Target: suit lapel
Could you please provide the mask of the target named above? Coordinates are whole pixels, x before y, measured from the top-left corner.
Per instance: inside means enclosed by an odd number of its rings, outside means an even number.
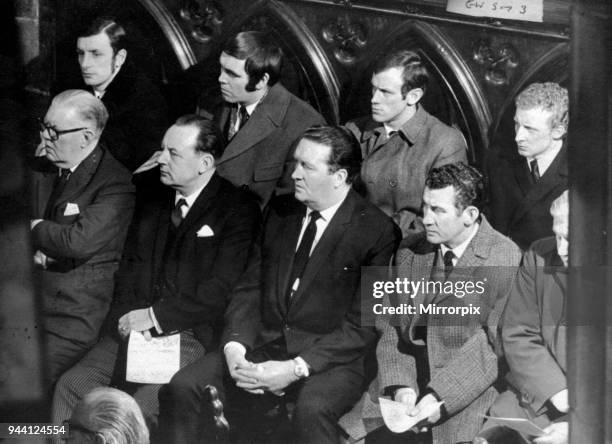
[[[567,183],[567,152],[565,144],[544,174],[536,184],[531,184],[531,181],[527,187],[524,181],[519,183],[524,193],[525,197],[518,205],[510,223],[511,224],[519,220],[535,205],[541,201],[561,183]],[[529,174],[527,166],[523,164],[523,169],[529,180]],[[518,172],[514,172],[518,180]]]
[[[434,251],[423,254],[415,254],[412,261],[410,275],[412,281],[427,283],[430,278],[432,267],[433,269],[436,252],[435,248]],[[413,299],[413,304],[416,308],[416,314],[413,316],[401,316],[402,329],[406,329],[410,320],[410,330],[419,325],[419,321],[421,317],[419,313],[419,306],[424,303],[427,297],[427,293],[424,291],[419,291]],[[414,334],[410,334],[410,337],[413,338]]]
[[[269,91],[259,104],[247,122],[238,132],[227,145],[221,158],[218,163],[221,164],[243,153],[264,139],[279,126],[283,119],[289,105],[289,96],[285,89],[279,84],[275,84]],[[229,117],[229,107],[224,107],[222,113],[224,114],[219,122],[225,124],[220,128],[224,129]]]
[[[55,180],[58,175],[57,169],[53,172],[41,172],[38,176],[35,188],[37,195],[35,213],[34,218],[44,218],[46,207],[53,190]]]
[[[301,303],[308,298],[303,296],[315,278],[320,268],[327,262],[330,255],[337,247],[351,221],[354,212],[355,202],[354,192],[351,190],[330,221],[325,231],[312,252],[305,269],[299,287],[293,297],[290,310],[298,309]]]
[[[69,202],[79,196],[84,188],[88,185],[96,171],[103,157],[103,151],[98,145],[88,157],[81,162],[81,163],[71,175],[62,194],[58,197],[53,210],[67,202]]]
[[[202,215],[206,212],[218,194],[221,183],[219,176],[215,173],[211,178],[209,182],[202,191],[193,204],[192,208],[190,209],[185,218],[178,227],[175,239],[175,243],[200,220]]]

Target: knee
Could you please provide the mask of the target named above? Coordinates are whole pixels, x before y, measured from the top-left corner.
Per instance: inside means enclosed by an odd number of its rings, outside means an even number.
[[[325,398],[314,396],[310,397],[302,397],[303,399],[299,399],[295,407],[295,411],[293,413],[293,420],[296,426],[301,427],[310,427],[310,425],[323,422],[336,421],[337,419]]]

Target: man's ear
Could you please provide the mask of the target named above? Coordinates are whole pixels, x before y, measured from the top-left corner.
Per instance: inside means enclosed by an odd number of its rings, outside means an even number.
[[[558,140],[562,138],[563,138],[567,131],[567,129],[564,124],[559,124],[552,128],[551,134],[553,138],[554,139]]]
[[[203,174],[208,171],[215,166],[215,161],[214,156],[210,153],[206,152],[202,154],[201,155],[199,173],[199,174]]]
[[[256,91],[257,90],[260,90],[268,86],[268,84],[270,77],[268,73],[266,72],[255,86]]]
[[[88,128],[83,130],[82,134],[85,142],[85,146],[82,146],[82,148],[89,145],[96,137],[96,132],[95,132],[91,129]]]
[[[335,183],[336,187],[337,187],[345,183],[348,175],[347,169],[342,168],[334,172]]]
[[[115,54],[114,59],[114,65],[115,69],[117,69],[121,67],[124,63],[127,57],[127,50],[125,49],[121,49]]]
[[[465,224],[466,226],[470,226],[474,224],[478,219],[480,215],[480,210],[474,206],[470,205],[464,209],[463,214],[465,218]]]
[[[419,88],[415,88],[407,92],[407,101],[408,105],[413,106],[417,104],[421,99],[423,97],[424,93],[423,89]]]

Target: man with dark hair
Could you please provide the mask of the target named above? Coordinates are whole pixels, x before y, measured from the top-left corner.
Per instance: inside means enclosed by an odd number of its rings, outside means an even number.
[[[102,139],[114,156],[131,171],[135,169],[158,149],[167,123],[167,111],[165,102],[159,90],[128,58],[127,36],[125,30],[113,17],[100,17],[79,34],[77,41],[77,54],[83,82],[75,86],[89,91],[102,100],[109,112],[109,120]]]
[[[277,197],[271,202],[261,241],[261,264],[254,263],[245,279],[252,285],[241,284],[234,294],[225,315],[226,321],[222,344],[228,371],[224,383],[221,364],[203,359],[178,373],[160,395],[162,411],[168,412],[170,425],[164,428],[172,434],[164,442],[195,443],[215,435],[200,419],[210,415],[202,413],[204,389],[208,383],[232,392],[228,394],[229,408],[239,408],[248,413],[245,418],[230,423],[244,433],[261,419],[254,412],[265,412],[267,404],[277,402],[279,395],[296,402],[292,417],[291,441],[298,443],[336,443],[338,438],[337,420],[359,397],[364,379],[363,356],[376,339],[373,328],[361,326],[360,267],[387,264],[399,240],[397,229],[389,218],[351,189],[351,183],[359,171],[360,151],[351,134],[338,127],[313,127],[300,138],[294,155],[296,164],[292,177],[295,182],[295,194]],[[252,438],[258,435],[254,432],[247,435]]]
[[[421,214],[422,195],[425,179],[431,169],[452,162],[467,161],[465,140],[460,131],[447,125],[428,113],[419,102],[425,93],[429,75],[421,58],[416,52],[403,50],[388,55],[376,63],[372,79],[372,115],[346,123],[346,127],[357,137],[361,146],[363,161],[360,179],[356,188],[369,200],[394,219],[401,229],[407,243],[419,238],[423,234],[422,224],[416,220]]]
[[[198,116],[181,117],[167,131],[162,142],[163,150],[157,160],[160,169],[143,174],[157,177],[163,185],[154,193],[148,193],[139,201],[120,266],[115,278],[114,300],[106,325],[106,334],[90,352],[74,367],[63,375],[57,385],[53,403],[53,420],[58,423],[69,417],[71,410],[82,395],[94,388],[111,384],[124,384],[126,341],[132,332],[140,332],[146,337],[180,333],[181,348],[180,353],[181,367],[192,362],[214,347],[216,332],[215,327],[222,317],[228,295],[245,268],[249,251],[260,228],[260,211],[255,201],[243,191],[237,189],[215,172],[216,157],[221,151],[220,135],[214,123]],[[147,419],[154,424],[157,411],[157,392],[160,386],[155,384],[135,384],[124,387],[133,392]]]
[[[44,118],[40,121],[41,153],[44,157],[35,158],[33,163],[32,212],[32,242],[42,298],[42,312],[47,352],[46,367],[48,384],[52,385],[59,376],[76,362],[95,344],[112,299],[113,275],[117,268],[134,206],[134,193],[130,174],[105,148],[100,142],[108,115],[103,103],[87,92],[80,90],[69,90],[61,93],[54,98]]]
[[[481,427],[484,415],[497,395],[494,385],[498,369],[496,328],[505,299],[520,260],[520,250],[512,241],[492,229],[480,211],[483,191],[482,175],[474,168],[461,163],[453,163],[434,169],[428,174],[423,195],[423,219],[427,240],[410,248],[400,248],[396,256],[399,278],[424,284],[415,294],[398,293],[392,303],[400,308],[404,303],[414,307],[414,311],[400,316],[382,315],[376,320],[381,336],[377,349],[378,365],[378,380],[371,387],[362,410],[364,417],[369,416],[366,412],[379,407],[371,402],[384,395],[404,404],[409,415],[416,416],[422,412],[430,412],[417,429],[432,427],[433,442],[454,443],[471,442]],[[463,291],[481,286],[483,291]],[[463,316],[461,308],[469,311]]]
[[[250,31],[239,33],[226,43],[220,57],[221,72],[219,78],[221,93],[225,102],[215,112],[215,120],[223,132],[227,143],[223,155],[218,163],[219,173],[237,186],[246,186],[257,196],[262,207],[266,205],[274,193],[283,194],[292,192],[292,184],[290,179],[292,155],[300,135],[310,126],[324,123],[324,119],[309,105],[288,92],[279,82],[282,59],[282,52],[275,40],[261,32]]]
[[[568,186],[567,147],[565,141],[569,122],[568,107],[569,100],[567,90],[556,83],[533,83],[516,97],[515,130],[515,139],[518,149],[518,154],[493,151],[487,162],[490,191],[490,217],[494,227],[514,240],[522,249],[526,249],[536,240],[553,235],[552,228],[552,220],[549,210],[551,204]]]

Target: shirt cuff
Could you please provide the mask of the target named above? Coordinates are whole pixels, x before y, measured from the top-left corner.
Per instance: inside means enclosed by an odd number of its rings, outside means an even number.
[[[43,219],[35,219],[30,221],[31,230],[33,230],[37,225],[43,221]]]
[[[223,350],[224,354],[227,350],[232,349],[234,349],[244,353],[245,355],[246,353],[246,347],[242,344],[236,341],[229,341],[223,348]]]
[[[305,377],[309,377],[311,372],[311,369],[307,362],[302,358],[299,356],[298,356],[294,358],[300,364],[304,367],[306,368],[306,373]]]
[[[158,334],[163,334],[163,331],[159,323],[158,322],[154,313],[153,307],[149,307],[149,315],[153,322],[155,328]]]

